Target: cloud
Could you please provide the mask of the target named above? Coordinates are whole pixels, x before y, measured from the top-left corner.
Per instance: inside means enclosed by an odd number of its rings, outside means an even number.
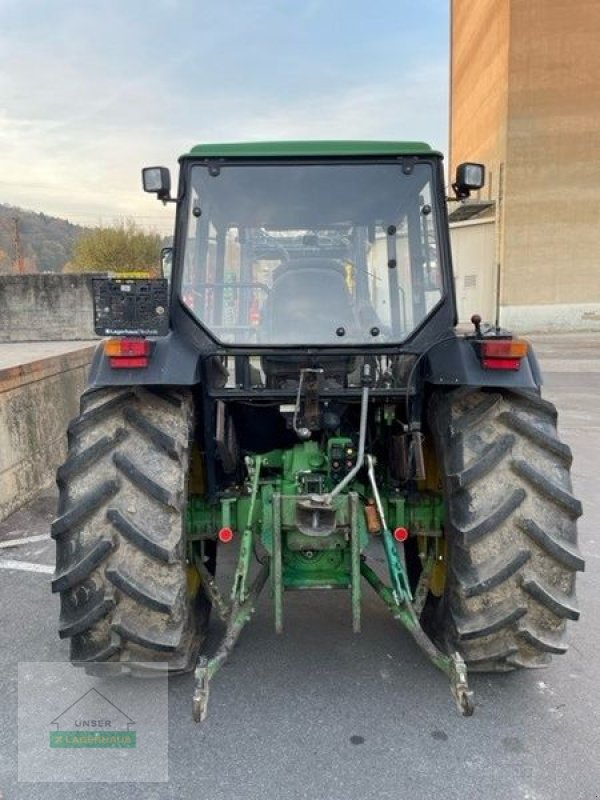
[[[161,162],[174,168],[177,156],[198,142],[297,138],[420,139],[446,150],[447,126],[447,16],[439,10],[445,0],[429,0],[416,11],[409,0],[386,0],[366,13],[363,1],[315,0],[295,6],[268,0],[230,0],[222,4],[174,0],[77,3],[65,0],[49,5],[37,0],[4,3],[4,22],[0,34],[0,200],[92,223],[130,215],[165,232],[171,226],[172,208],[163,209],[140,190],[140,167]]]
[[[214,135],[217,139],[233,132],[234,127],[242,137],[253,139],[320,138],[383,139],[421,139],[432,141],[438,147],[444,148],[447,125],[447,114],[442,67],[407,76],[407,81],[370,84],[359,83],[343,91],[325,88],[322,92],[301,98],[280,102],[259,110],[247,108],[241,123],[221,115],[217,122],[213,123]]]

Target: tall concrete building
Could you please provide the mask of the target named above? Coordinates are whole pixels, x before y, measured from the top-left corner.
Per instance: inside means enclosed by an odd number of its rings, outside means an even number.
[[[499,313],[500,324],[518,330],[600,328],[600,0],[452,0],[451,45],[451,170],[462,161],[482,161],[488,168],[487,184],[473,204],[453,211],[458,296],[469,305],[467,284],[485,286],[485,295],[473,293],[471,304],[480,302],[486,315]]]

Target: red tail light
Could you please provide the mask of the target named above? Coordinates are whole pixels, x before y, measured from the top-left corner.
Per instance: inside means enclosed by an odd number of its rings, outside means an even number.
[[[493,358],[487,359],[483,358],[483,367],[487,369],[508,370],[519,370],[520,366],[521,360],[517,358]]]
[[[111,368],[144,368],[148,366],[152,346],[151,342],[145,339],[121,338],[115,338],[105,341],[104,346],[104,352],[109,357]]]
[[[147,357],[121,357],[117,358],[110,358],[110,367],[114,369],[125,368],[144,368],[148,366],[149,360]]]
[[[528,350],[528,342],[520,339],[498,339],[480,342],[480,353],[482,360],[483,367],[486,369],[509,370],[519,370],[521,361],[527,354]]]

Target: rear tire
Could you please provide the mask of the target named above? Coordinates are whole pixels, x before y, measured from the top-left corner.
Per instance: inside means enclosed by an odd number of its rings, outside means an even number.
[[[59,515],[51,528],[56,544],[56,570],[52,586],[54,592],[60,592],[61,605],[59,635],[70,640],[70,657],[73,662],[119,662],[118,672],[145,672],[130,666],[131,662],[156,663],[157,670],[184,671],[192,668],[207,625],[210,607],[200,591],[195,597],[188,597],[184,526],[193,406],[189,390],[169,390],[136,387],[98,390],[82,396],[81,415],[70,424],[68,458],[58,471]]]
[[[570,478],[571,450],[558,439],[556,428],[557,412],[553,405],[533,393],[464,388],[447,393],[435,393],[429,405],[429,420],[443,477],[448,555],[446,586],[442,598],[428,618],[431,634],[449,651],[460,651],[472,671],[506,671],[521,667],[547,666],[552,655],[566,652],[565,621],[579,618],[575,593],[575,573],[585,567],[577,546],[576,520],[581,514],[581,504],[573,497]]]

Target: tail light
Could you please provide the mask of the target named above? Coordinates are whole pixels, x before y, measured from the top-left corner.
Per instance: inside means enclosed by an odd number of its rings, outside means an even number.
[[[484,369],[511,370],[519,370],[521,361],[527,354],[528,350],[528,342],[520,339],[494,339],[496,340],[483,341],[479,343],[482,362]]]
[[[144,368],[148,366],[152,346],[151,342],[145,339],[133,338],[114,338],[107,340],[104,344],[104,352],[109,358],[110,365],[112,369],[127,368]]]

